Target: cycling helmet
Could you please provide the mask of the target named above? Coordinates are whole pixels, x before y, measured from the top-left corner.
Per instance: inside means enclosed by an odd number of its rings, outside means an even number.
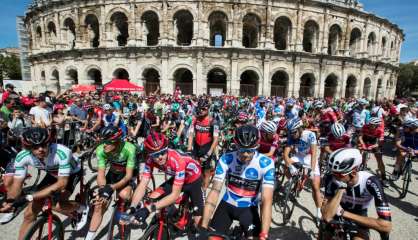
[[[408,120],[407,118],[403,124],[404,127],[413,128],[418,128],[418,119],[410,118],[408,118]]]
[[[272,134],[276,133],[277,127],[276,123],[272,121],[266,121],[262,123],[260,127],[260,130],[266,133]]]
[[[259,139],[259,132],[257,128],[255,126],[251,125],[245,125],[240,127],[236,130],[234,140],[236,144],[240,147],[247,148],[251,148],[255,147],[258,143]]]
[[[22,137],[22,144],[26,147],[30,147],[28,148],[38,145],[43,145],[49,142],[50,138],[50,134],[48,130],[44,128],[36,127],[32,128],[30,128],[23,132]]]
[[[104,110],[111,110],[112,108],[113,107],[109,104],[104,104],[103,107]]]
[[[382,123],[382,119],[377,117],[372,117],[371,119],[370,117],[369,124],[374,125],[380,125]]]
[[[240,111],[242,112],[239,112],[237,119],[238,122],[247,122],[249,119],[249,117],[247,113]]]
[[[144,141],[144,149],[149,153],[151,153],[159,151],[162,149],[167,147],[168,145],[168,141],[164,135],[160,133],[156,132],[151,132],[146,138]]]
[[[171,106],[171,111],[174,112],[178,112],[180,108],[180,104],[176,102],[177,103],[173,103]]]
[[[313,105],[314,109],[320,109],[324,107],[326,105],[321,101],[315,101]]]
[[[296,130],[302,127],[303,125],[303,123],[301,119],[299,118],[295,118],[289,121],[287,126],[289,131],[291,132]]]
[[[331,127],[331,131],[334,137],[339,138],[344,135],[344,134],[346,131],[343,125],[339,123],[334,123]]]
[[[206,99],[200,98],[202,99],[199,99],[197,106],[199,109],[203,108],[207,108],[209,107],[209,103],[207,99]]]
[[[354,148],[344,148],[333,152],[330,156],[328,160],[328,166],[330,171],[334,173],[336,173],[347,174],[352,172],[352,170],[361,165],[362,161],[362,156],[359,150]]]
[[[369,101],[363,98],[361,98],[357,100],[357,103],[360,105],[368,105],[369,103]]]
[[[286,103],[287,106],[292,106],[296,104],[296,100],[295,100],[291,98],[287,100]]]
[[[120,140],[123,133],[121,129],[112,125],[105,127],[100,131],[100,133],[101,139],[105,141],[116,140]]]

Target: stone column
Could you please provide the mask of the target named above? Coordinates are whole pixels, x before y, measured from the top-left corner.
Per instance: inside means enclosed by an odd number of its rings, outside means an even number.
[[[326,77],[327,77],[324,72],[323,61],[322,59],[319,66],[319,70],[318,85],[317,90],[314,92],[316,92],[316,96],[319,97],[323,98],[324,96],[324,90]],[[326,66],[326,63],[325,64]]]
[[[242,42],[242,35],[241,37],[239,33],[242,31],[238,28],[242,27],[242,24],[240,22],[241,10],[238,4],[237,5],[233,5],[233,9],[231,11],[232,21],[231,25],[232,25],[231,33],[232,47],[242,47],[242,45],[241,40]]]
[[[298,5],[299,9],[298,10],[297,19],[297,23],[292,32],[296,33],[295,34],[295,40],[291,42],[294,42],[295,49],[293,50],[301,52],[303,51],[303,32],[304,28],[302,20],[302,15],[303,13],[301,7],[300,9],[300,5]]]
[[[160,81],[161,89],[161,93],[167,93],[172,94],[174,89],[173,90],[174,85],[173,80],[173,76],[169,76],[169,59],[168,53],[164,51],[161,56],[161,72]]]
[[[271,62],[270,57],[268,54],[263,60],[264,64],[263,65],[263,77],[259,79],[263,81],[262,84],[263,88],[262,89],[262,95],[266,96],[270,96],[271,92],[271,83],[270,74]]]
[[[292,90],[290,96],[290,97],[293,96],[297,98],[298,96],[299,98],[300,83],[300,79],[301,75],[300,70],[300,61],[298,57],[294,57],[293,60],[293,81],[289,79],[289,88],[290,86]]]
[[[196,57],[195,67],[195,70],[194,85],[193,84],[194,91],[192,91],[198,95],[202,94],[207,93],[207,80],[204,76],[203,57],[203,52],[199,50]],[[196,78],[196,82],[195,80]]]
[[[130,16],[126,16],[129,18],[128,23],[128,32],[129,36],[127,40],[127,46],[136,46],[137,44],[137,40],[136,42],[137,36],[138,34],[139,36],[141,32],[136,30],[138,30],[138,29],[136,25],[136,19],[137,9],[133,3],[130,3]]]
[[[339,95],[341,98],[345,98],[346,82],[347,78],[346,73],[346,67],[344,62],[343,65],[341,67],[341,76],[340,76],[341,78],[339,86],[340,86],[338,90],[339,91]]]
[[[329,31],[329,27],[330,29],[329,22],[329,11],[327,8],[323,17],[324,19],[323,24],[323,28],[321,28],[319,25],[319,35],[320,43],[318,48],[322,54],[328,54],[328,49]],[[322,29],[322,31],[320,30]]]
[[[231,64],[232,62],[231,68],[231,72],[230,76],[231,80],[229,92],[228,94],[238,96],[240,91],[240,79],[238,65],[238,54],[236,53],[232,53],[231,58]]]

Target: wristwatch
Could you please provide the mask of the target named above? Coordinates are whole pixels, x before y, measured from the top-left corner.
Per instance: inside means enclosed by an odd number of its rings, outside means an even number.
[[[26,195],[25,197],[28,202],[32,202],[34,198],[33,199],[33,195]]]

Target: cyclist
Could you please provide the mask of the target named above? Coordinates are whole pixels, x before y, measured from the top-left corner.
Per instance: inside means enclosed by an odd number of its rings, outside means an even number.
[[[286,103],[285,112],[284,112],[286,119],[290,120],[298,117],[298,112],[299,112],[296,106],[296,100],[295,100],[291,98],[286,101]]]
[[[399,177],[400,171],[402,165],[406,154],[410,152],[414,155],[418,154],[418,119],[408,119],[403,123],[403,127],[398,131],[396,137],[396,146],[399,151],[397,155],[395,166],[392,175],[392,180],[396,181]]]
[[[330,154],[335,151],[342,148],[350,147],[350,136],[347,134],[345,129],[343,125],[339,123],[334,123],[331,127],[331,133],[328,134],[327,138],[327,142],[324,149],[328,154]]]
[[[280,141],[278,134],[276,133],[277,129],[276,123],[272,121],[266,121],[261,124],[260,129],[260,138],[258,152],[262,153],[268,157],[272,158],[275,162],[277,160],[277,156],[276,154],[279,149]]]
[[[316,137],[314,132],[308,130],[304,130],[302,121],[298,118],[296,118],[289,121],[288,126],[288,139],[287,144],[284,150],[283,156],[286,164],[288,168],[289,172],[292,176],[298,174],[298,169],[292,164],[297,163],[301,163],[305,167],[310,169],[310,178],[312,181],[312,195],[317,209],[316,216],[317,223],[321,217],[321,211],[320,211],[322,199],[321,200],[320,185],[320,171],[318,162],[317,143]],[[292,152],[296,153],[291,157],[290,153]]]
[[[389,234],[392,228],[391,219],[391,211],[382,186],[378,178],[369,172],[363,171],[357,171],[362,162],[362,157],[359,149],[349,148],[344,148],[336,151],[329,157],[328,164],[331,174],[327,175],[325,179],[325,196],[326,200],[322,208],[324,222],[330,222],[335,217],[341,217],[358,225],[358,233],[352,238],[357,239],[369,239],[369,229],[373,229],[379,232],[382,239],[389,239]],[[373,199],[374,201],[378,218],[367,217],[368,209]],[[331,229],[329,238],[325,239],[332,239],[333,232]]]
[[[49,142],[51,137],[49,131],[43,128],[30,128],[23,133],[21,138],[24,149],[17,154],[14,165],[14,175],[12,185],[7,193],[7,198],[6,203],[0,211],[1,212],[8,212],[28,203],[27,207],[24,214],[24,219],[19,231],[19,240],[23,238],[35,220],[38,214],[42,209],[44,200],[55,193],[59,194],[58,204],[53,209],[69,216],[80,217],[75,215],[83,213],[81,221],[87,221],[88,208],[81,206],[77,203],[64,200],[69,198],[80,178],[80,165],[73,157],[70,149],[60,144],[54,144]],[[38,184],[36,192],[23,196],[22,195],[23,184],[30,166],[45,171],[46,175],[42,181]]]
[[[365,150],[370,150],[373,152],[378,164],[378,168],[383,182],[386,187],[387,183],[388,185],[385,170],[385,166],[383,161],[382,152],[382,145],[384,138],[384,130],[380,127],[382,123],[382,119],[377,117],[372,117],[367,124],[364,125],[360,133],[359,138],[360,149]],[[367,161],[367,159],[363,159],[363,161]]]
[[[122,140],[122,130],[114,126],[110,125],[102,129],[100,134],[103,142],[96,149],[96,155],[98,159],[98,165],[97,184],[99,187],[99,192],[95,199],[93,215],[92,215],[88,233],[85,239],[90,240],[94,239],[97,230],[100,226],[102,219],[110,201],[114,191],[118,192],[120,198],[126,201],[130,199],[133,190],[135,186],[136,168],[136,147],[131,143]],[[106,167],[109,163],[110,169],[106,175]],[[79,225],[77,229],[81,229],[83,226]]]
[[[113,107],[109,104],[105,104],[104,103],[103,108],[105,112],[103,116],[103,123],[104,127],[111,126],[113,126],[121,129],[122,133],[122,138],[125,138],[127,135],[127,128],[125,124],[119,111],[115,111]]]
[[[231,225],[233,220],[238,220],[247,240],[259,237],[259,239],[267,239],[271,222],[273,190],[274,186],[275,173],[274,164],[271,158],[257,152],[259,137],[259,133],[257,128],[252,125],[245,125],[237,128],[234,139],[238,146],[238,150],[223,155],[218,162],[211,190],[206,201],[200,232],[200,239],[207,239],[208,227],[222,234],[226,234]],[[223,183],[226,179],[226,191],[220,203],[216,206]],[[258,211],[259,204],[261,209],[261,220]],[[211,222],[210,218],[215,211]],[[261,203],[259,203],[260,199],[261,194]]]
[[[209,104],[208,100],[201,98],[203,99],[199,99],[196,114],[197,112],[197,116],[192,120],[192,124],[189,129],[188,150],[197,159],[198,159],[202,167],[203,173],[203,189],[206,190],[209,185],[211,176],[211,172],[213,168],[212,163],[215,151],[218,144],[219,130],[219,125],[214,119],[209,116]]]
[[[203,198],[201,169],[199,163],[187,155],[181,153],[173,149],[168,148],[168,141],[162,133],[153,132],[144,140],[144,148],[148,155],[144,168],[141,174],[141,181],[136,189],[130,206],[129,213],[134,215],[139,222],[144,222],[151,212],[154,213],[156,211],[174,204],[182,192],[190,198],[192,205],[195,210],[193,213],[196,226],[203,215]],[[153,204],[147,204],[143,206],[140,203],[145,195],[148,184],[152,176],[154,168],[157,168],[172,177],[162,184],[153,192],[148,196],[152,199],[161,199]]]

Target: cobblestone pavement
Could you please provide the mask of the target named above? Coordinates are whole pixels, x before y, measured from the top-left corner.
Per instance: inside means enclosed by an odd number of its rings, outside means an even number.
[[[404,200],[398,199],[401,184],[401,180],[390,185],[385,191],[390,202],[392,211],[393,231],[391,235],[391,239],[396,239],[409,240],[418,239],[418,170],[413,170],[412,181],[409,192]],[[318,231],[313,221],[313,217],[316,211],[311,195],[310,189],[303,191],[298,201],[299,203],[295,209],[292,217],[290,223],[285,226],[272,224],[270,232],[271,239],[283,239],[296,240],[315,239]],[[21,214],[9,224],[0,226],[1,240],[12,240],[17,239],[17,235],[20,224],[22,220],[23,214]],[[65,239],[84,239],[86,232],[82,231],[75,233],[69,225],[68,221],[63,221],[66,226]],[[106,239],[107,222],[110,218],[110,211],[107,211],[103,222],[96,239]],[[384,160],[386,164],[388,173],[393,169],[394,158],[390,156],[385,156]],[[142,235],[140,230],[132,231],[131,235],[134,239],[138,239]],[[377,169],[374,159],[371,159],[369,166],[373,170]],[[376,216],[374,206],[369,209],[369,215]],[[273,210],[273,219],[280,219],[279,214]],[[379,239],[378,234],[372,230],[372,235],[373,239]],[[157,176],[157,184],[163,180],[163,175]],[[93,173],[87,172],[87,179],[93,177]],[[415,169],[418,164],[414,163]]]

